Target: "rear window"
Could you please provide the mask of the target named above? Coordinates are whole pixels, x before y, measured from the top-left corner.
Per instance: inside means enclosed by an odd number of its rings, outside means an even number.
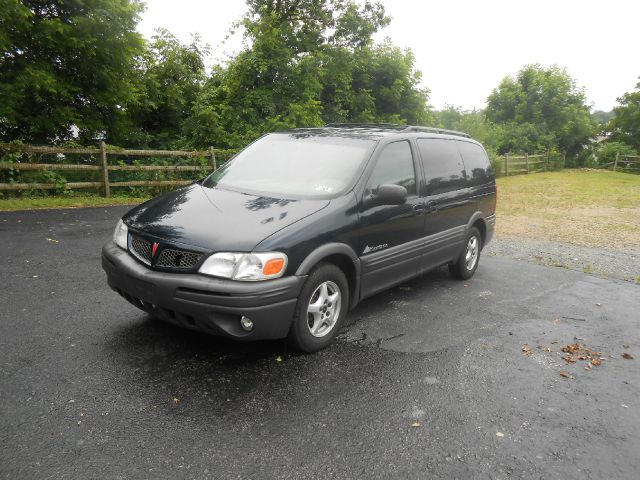
[[[463,159],[470,185],[475,186],[489,183],[493,177],[492,169],[485,152],[483,148],[476,144],[468,142],[458,141],[458,146]]]
[[[466,187],[466,182],[463,163],[458,149],[454,140],[440,139],[418,139],[417,141],[421,157],[424,167],[427,184],[428,194],[433,195],[444,193],[464,188]]]
[[[330,198],[341,192],[350,185],[375,146],[375,141],[367,139],[332,137],[302,133],[270,134],[258,140],[239,153],[236,157],[205,179],[202,186],[226,188],[246,193],[255,193],[280,197],[289,195],[305,197]]]

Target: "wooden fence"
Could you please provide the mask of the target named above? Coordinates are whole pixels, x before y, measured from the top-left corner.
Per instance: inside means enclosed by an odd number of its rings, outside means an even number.
[[[183,185],[192,183],[192,180],[146,180],[120,181],[114,182],[109,180],[109,171],[138,171],[198,172],[202,170],[202,166],[198,165],[109,165],[108,156],[113,155],[129,157],[168,157],[207,158],[212,170],[216,170],[216,153],[213,147],[205,151],[132,150],[122,149],[107,149],[105,143],[101,142],[99,148],[66,148],[10,144],[0,144],[0,150],[28,154],[30,159],[33,155],[53,154],[58,155],[97,155],[96,164],[50,163],[10,162],[0,162],[0,170],[39,171],[102,171],[101,181],[95,182],[65,182],[63,187],[71,189],[87,189],[94,188],[101,189],[105,197],[109,197],[111,187],[126,187],[141,186],[145,187]],[[53,183],[0,183],[0,191],[17,191],[37,189],[52,190],[60,188],[60,185]]]
[[[560,168],[564,168],[566,161],[566,154],[563,154],[562,157],[548,153],[534,155],[514,156],[509,154],[499,157],[503,164],[498,173],[507,176],[521,174],[527,174],[537,172],[554,170]]]
[[[640,171],[640,156],[624,155],[620,155],[618,152],[614,161],[612,167],[614,171],[633,171],[637,172]]]

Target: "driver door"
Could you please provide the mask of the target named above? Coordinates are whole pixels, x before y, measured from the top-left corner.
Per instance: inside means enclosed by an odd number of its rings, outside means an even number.
[[[359,208],[360,212],[360,253],[362,273],[361,294],[363,298],[415,276],[418,272],[420,260],[422,238],[424,234],[424,198],[418,194],[422,176],[412,144],[406,140],[391,143],[383,147],[376,160],[360,200]],[[406,203],[399,205],[380,205],[368,206],[363,200],[376,193],[377,187],[383,184],[395,184],[405,187],[408,193]]]

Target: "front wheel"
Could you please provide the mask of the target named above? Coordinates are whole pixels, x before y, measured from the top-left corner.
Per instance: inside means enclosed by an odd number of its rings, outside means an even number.
[[[465,245],[465,247],[460,256],[455,262],[449,264],[449,270],[453,277],[460,280],[467,280],[473,276],[477,268],[480,257],[480,253],[482,248],[482,238],[478,229],[474,227],[469,231]]]
[[[304,352],[316,352],[330,345],[335,338],[342,324],[347,312],[349,303],[349,296],[348,283],[344,274],[339,268],[334,265],[325,263],[317,266],[310,274],[301,291],[294,315],[293,322],[288,338],[290,344],[295,348]]]

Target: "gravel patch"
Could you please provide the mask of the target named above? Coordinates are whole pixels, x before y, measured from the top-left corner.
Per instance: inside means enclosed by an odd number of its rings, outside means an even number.
[[[562,267],[604,277],[611,277],[633,282],[640,283],[640,249],[634,248],[623,250],[614,250],[595,247],[589,247],[539,240],[500,235],[494,237],[483,254],[491,256],[500,256],[545,265]]]

